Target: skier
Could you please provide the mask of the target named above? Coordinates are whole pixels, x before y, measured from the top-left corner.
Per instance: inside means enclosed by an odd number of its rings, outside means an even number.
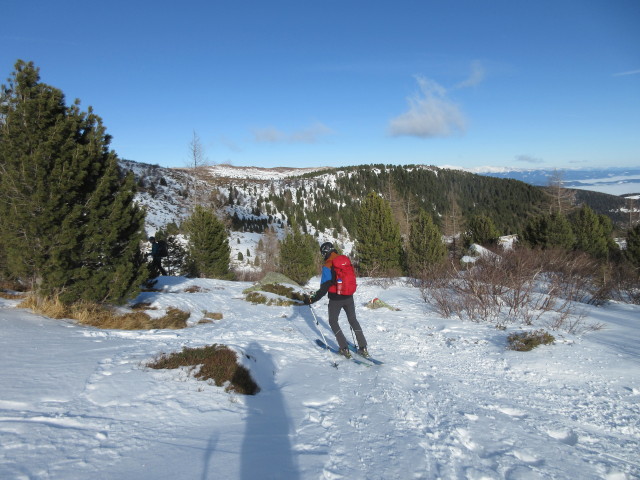
[[[328,309],[330,326],[337,340],[341,354],[348,358],[351,357],[346,339],[340,327],[338,320],[341,309],[345,310],[349,324],[355,333],[358,345],[358,353],[368,358],[367,343],[356,315],[353,294],[356,288],[356,280],[354,272],[348,257],[338,254],[331,242],[325,242],[319,247],[325,261],[321,276],[321,284],[319,290],[312,295],[305,298],[305,303],[311,305],[319,300],[328,292],[329,302]]]
[[[159,243],[155,241],[157,240],[152,236],[148,238],[151,243],[151,249],[152,265],[156,267],[160,272],[162,276],[167,276],[167,272],[162,266],[161,262],[162,254]]]

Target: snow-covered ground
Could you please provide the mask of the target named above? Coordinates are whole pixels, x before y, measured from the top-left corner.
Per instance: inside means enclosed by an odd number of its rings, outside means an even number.
[[[16,301],[0,300],[0,478],[5,479],[365,479],[631,479],[640,477],[640,332],[640,307],[617,304],[588,308],[586,320],[605,324],[605,329],[576,336],[554,332],[558,342],[524,353],[506,350],[506,337],[519,326],[502,331],[488,325],[438,317],[422,300],[418,290],[399,282],[385,288],[363,280],[356,295],[357,311],[373,355],[386,363],[379,367],[364,367],[319,349],[314,342],[320,335],[309,307],[266,307],[247,303],[241,296],[248,283],[164,276],[160,281],[161,291],[141,294],[137,301],[150,301],[158,314],[170,306],[192,311],[192,326],[184,330],[130,331],[101,330],[39,316],[15,307]],[[194,380],[183,371],[146,369],[145,364],[159,354],[220,342],[242,353],[242,360],[262,388],[258,395],[249,397],[226,393],[224,389]],[[314,306],[323,333],[334,343],[327,326],[326,297]],[[375,296],[401,310],[369,310],[364,305]],[[205,311],[223,313],[223,319],[209,324],[195,324]],[[309,288],[316,288],[320,279],[314,277]],[[185,293],[196,284],[201,292]],[[338,358],[338,369],[330,365]]]
[[[276,180],[280,180],[326,169],[328,167],[318,167],[296,168],[283,167],[275,168],[266,168],[246,166],[235,166],[227,164],[215,164],[206,168],[212,176],[218,178],[223,178],[249,180],[262,180],[267,181]]]

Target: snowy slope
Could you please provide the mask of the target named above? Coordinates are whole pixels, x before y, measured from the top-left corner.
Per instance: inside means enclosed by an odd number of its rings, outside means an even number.
[[[419,291],[398,281],[386,289],[363,280],[356,295],[357,312],[374,355],[387,363],[383,366],[367,368],[342,359],[337,370],[330,365],[335,358],[313,345],[319,334],[309,307],[268,307],[249,304],[240,298],[248,283],[164,276],[160,292],[143,293],[137,300],[151,302],[158,316],[168,305],[191,311],[193,327],[178,331],[105,331],[42,317],[14,307],[16,302],[0,299],[0,479],[341,479],[631,479],[640,477],[640,408],[639,307],[615,304],[588,308],[588,321],[605,323],[606,329],[577,337],[556,332],[558,343],[523,353],[505,350],[505,339],[517,326],[501,331],[487,325],[440,318],[421,300]],[[158,371],[144,367],[158,353],[221,342],[237,350],[263,390],[254,397],[237,396],[190,378],[185,371]],[[334,342],[327,324],[326,298],[313,306],[325,335]],[[401,310],[369,310],[363,305],[376,296]],[[223,319],[212,324],[195,325],[205,311],[223,313]],[[193,285],[201,286],[201,293],[185,293]],[[309,288],[316,288],[320,279],[314,277]]]

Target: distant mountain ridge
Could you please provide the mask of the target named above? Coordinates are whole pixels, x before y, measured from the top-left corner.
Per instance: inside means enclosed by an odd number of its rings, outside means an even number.
[[[457,169],[486,176],[519,180],[534,186],[547,186],[551,177],[557,172],[561,174],[565,187],[592,191],[614,195],[631,195],[640,193],[640,167],[610,167],[594,168],[546,169],[520,169],[500,167],[487,167],[467,168],[450,166],[445,168]]]

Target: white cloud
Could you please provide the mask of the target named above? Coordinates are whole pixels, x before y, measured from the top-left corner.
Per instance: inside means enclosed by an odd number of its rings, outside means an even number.
[[[253,130],[254,140],[259,143],[315,143],[319,141],[320,137],[335,133],[332,129],[321,123],[317,123],[306,128],[288,133],[280,130],[272,126]]]
[[[417,94],[407,99],[409,106],[408,111],[392,119],[389,124],[389,133],[393,136],[414,136],[422,138],[445,137],[450,135],[455,131],[464,131],[466,122],[465,118],[457,105],[447,98],[446,89],[430,79],[420,76],[416,77],[420,90]]]
[[[485,70],[482,64],[478,61],[474,61],[471,66],[472,70],[470,76],[465,80],[459,83],[455,87],[456,89],[472,87],[478,85],[484,80],[485,76]]]
[[[516,157],[516,161],[521,162],[536,164],[544,163],[544,160],[528,155],[517,155]]]
[[[265,127],[267,128],[254,129],[253,132],[255,141],[261,143],[274,143],[283,141],[286,135],[275,127]]]
[[[613,74],[613,76],[619,77],[617,76],[624,76],[635,75],[640,74],[640,68],[639,70],[635,70],[623,72],[621,72]]]
[[[232,151],[237,152],[242,152],[242,148],[235,143],[234,141],[224,135],[220,137],[220,142],[225,146]]]

